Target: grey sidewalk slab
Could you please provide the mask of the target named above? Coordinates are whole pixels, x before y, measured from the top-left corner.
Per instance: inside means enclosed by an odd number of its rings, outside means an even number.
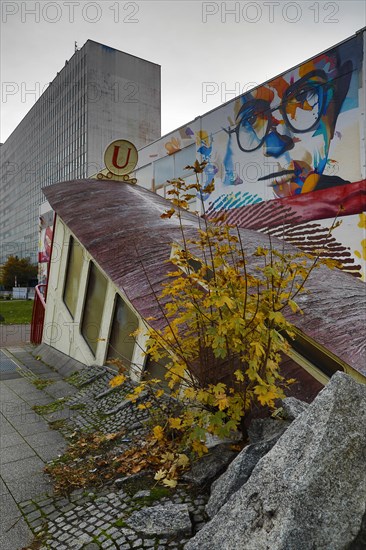
[[[37,447],[37,454],[41,459],[47,463],[48,462],[54,459],[58,456],[62,454],[63,454],[66,449],[67,445],[65,442],[61,442],[63,443],[58,443],[50,445],[41,446]]]
[[[28,403],[24,403],[24,407],[20,411],[20,412],[12,415],[9,419],[9,421],[16,429],[24,424],[41,423],[43,420],[32,408]]]
[[[53,486],[49,479],[41,471],[27,478],[17,479],[7,482],[7,487],[18,504],[28,500],[35,498],[43,494],[53,494]]]
[[[0,495],[1,523],[0,521],[0,546],[1,550],[19,550],[29,545],[33,538],[32,532],[25,521],[20,511],[9,492]]]
[[[19,397],[29,396],[29,397],[33,396],[36,398],[37,396],[42,394],[42,390],[37,389],[30,381],[24,378],[20,378],[22,379],[8,380],[3,382],[7,388],[11,390]]]
[[[35,451],[26,443],[22,443],[20,444],[11,446],[1,450],[0,457],[0,468],[8,463],[12,463],[23,459],[32,457],[36,457]]]
[[[67,443],[59,432],[51,430],[47,421],[33,410],[33,406],[52,403],[57,399],[72,395],[77,391],[75,387],[63,380],[63,375],[30,355],[31,348],[14,347],[4,350],[8,358],[13,354],[19,377],[7,380],[0,380],[0,497],[0,522],[3,526],[0,532],[0,550],[19,550],[28,546],[34,537],[22,514],[22,506],[25,502],[43,500],[53,495],[53,485],[48,477],[43,471],[45,464],[65,451]],[[66,355],[60,355],[60,362],[51,363],[52,353],[49,353],[50,363],[58,369],[67,367],[68,372],[75,372]],[[40,390],[31,382],[38,378],[53,382]],[[70,416],[71,412],[68,408],[53,413],[56,419]]]
[[[66,442],[64,439],[57,431],[50,432],[52,433],[47,432],[37,433],[39,434],[29,435],[25,436],[25,441],[36,451],[39,447],[43,447],[47,445],[60,445]]]
[[[3,480],[0,477],[0,495],[7,494],[9,493],[8,489],[5,484]]]
[[[0,435],[8,435],[8,434],[13,432],[14,428],[6,419],[1,413],[0,415]]]
[[[18,521],[14,524],[9,533],[5,533],[4,535],[0,535],[0,546],[1,550],[19,550],[26,547],[31,544],[34,537],[31,531],[22,516]]]
[[[26,400],[27,404],[28,404],[32,407],[35,405],[42,405],[51,403],[55,401],[55,398],[52,396],[48,396],[50,395],[43,394],[43,395],[36,397],[27,398]]]
[[[35,474],[42,471],[44,466],[44,462],[40,458],[36,456],[32,456],[32,457],[19,460],[15,462],[0,465],[0,470],[1,476],[6,483],[16,480],[21,480],[26,479]]]
[[[10,529],[16,522],[18,518],[19,520],[22,516],[20,511],[14,500],[9,492],[8,492],[0,496],[0,505],[1,511],[0,534],[2,535]]]
[[[64,382],[59,374],[40,361],[33,358],[28,351],[16,347],[4,351],[8,358],[13,352],[18,377],[0,381],[0,513],[0,550],[19,550],[28,546],[34,537],[23,516],[19,505],[26,501],[53,494],[53,485],[43,471],[45,464],[63,452],[67,444],[59,432],[51,430],[46,420],[33,410],[33,406],[51,403],[57,398],[72,394],[75,388]],[[54,382],[41,390],[35,387],[32,383],[36,378],[50,380]],[[52,394],[47,392],[54,385]]]
[[[51,395],[56,399],[63,397],[66,397],[72,395],[76,392],[76,388],[73,386],[62,380],[58,381],[57,381],[46,388],[47,393]]]
[[[15,425],[17,431],[22,438],[33,435],[45,432],[52,433],[46,421],[39,417],[38,421],[30,422],[24,422],[20,424]]]
[[[9,433],[11,434],[1,435],[0,438],[0,449],[2,450],[12,446],[21,444],[24,442],[24,438],[19,434],[15,433]]]
[[[21,397],[14,392],[11,388],[5,387],[5,382],[2,382],[0,388],[0,397],[1,401],[0,406],[1,406],[1,410],[3,409],[4,403],[9,402],[18,402],[18,403],[23,401]]]

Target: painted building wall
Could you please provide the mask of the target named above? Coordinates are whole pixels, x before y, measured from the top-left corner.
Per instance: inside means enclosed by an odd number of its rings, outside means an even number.
[[[215,191],[204,195],[204,210],[212,215],[224,210],[228,215],[228,222],[263,231],[282,237],[307,251],[315,251],[325,241],[329,228],[337,216],[342,223],[333,232],[333,239],[328,245],[325,255],[340,261],[343,269],[365,279],[366,269],[365,109],[365,28],[351,38],[195,120],[140,150],[138,167],[135,174],[139,184],[163,194],[166,180],[188,174],[181,169],[186,159],[192,163],[196,158],[207,162],[202,181],[203,185],[215,178]]]

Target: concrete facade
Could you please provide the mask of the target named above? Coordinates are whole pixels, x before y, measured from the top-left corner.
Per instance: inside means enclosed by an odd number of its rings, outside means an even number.
[[[142,147],[160,136],[160,66],[95,42],[88,40],[84,46],[73,55],[22,121],[0,148],[0,172],[1,186],[0,229],[1,247],[0,262],[4,262],[8,256],[30,257],[33,262],[37,262],[38,242],[38,227],[39,205],[45,200],[41,189],[56,182],[90,175],[103,168],[103,154],[108,143],[116,139],[127,139]]]

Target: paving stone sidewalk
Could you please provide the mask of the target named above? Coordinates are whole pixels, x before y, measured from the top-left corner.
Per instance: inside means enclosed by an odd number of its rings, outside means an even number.
[[[34,404],[44,404],[54,401],[57,397],[70,395],[76,391],[74,387],[64,382],[59,374],[33,357],[28,348],[18,347],[0,350],[0,478],[1,500],[0,549],[5,550],[15,550],[26,545],[34,538],[20,507],[21,502],[29,501],[42,493],[52,495],[52,485],[43,473],[45,463],[65,450],[66,444],[64,437],[59,433],[50,429],[48,423],[34,412],[32,408]],[[37,388],[41,387],[46,380],[53,380],[52,384],[43,391]]]
[[[146,411],[139,411],[123,398],[122,389],[111,389],[108,384],[113,375],[110,370],[97,367],[85,367],[62,354],[44,346],[37,348],[26,346],[0,350],[1,432],[1,519],[0,550],[19,550],[30,547],[41,550],[52,549],[58,550],[79,549],[91,550],[99,548],[144,549],[181,549],[192,534],[204,525],[206,518],[204,510],[208,495],[195,493],[183,485],[162,498],[155,499],[153,489],[130,491],[122,484],[109,483],[97,488],[78,489],[65,498],[55,495],[49,479],[43,472],[44,465],[66,450],[68,435],[71,431],[91,432],[98,430],[108,434],[124,429],[128,435],[125,440],[126,449],[134,437],[143,437],[145,430]],[[140,509],[163,505],[185,505],[192,527],[191,531],[175,536],[170,533],[140,532],[129,521],[130,516]],[[35,405],[50,405],[48,414],[39,415],[31,408]],[[55,403],[62,403],[61,407],[54,407]],[[66,379],[77,382],[77,387]],[[59,429],[51,430],[50,425]]]

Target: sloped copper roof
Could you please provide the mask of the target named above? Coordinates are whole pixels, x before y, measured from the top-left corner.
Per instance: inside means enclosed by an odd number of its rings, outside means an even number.
[[[42,190],[51,206],[117,287],[125,294],[143,318],[154,316],[159,320],[153,324],[157,328],[165,323],[155,297],[172,266],[165,261],[170,257],[172,241],[181,242],[181,230],[177,217],[162,220],[160,215],[169,208],[170,203],[156,194],[137,186],[114,181],[84,180],[75,180],[50,186]],[[305,315],[288,313],[288,317],[299,330],[320,344],[341,360],[366,376],[366,285],[349,274],[321,267],[314,271],[307,284],[310,293],[299,296],[298,302]],[[246,229],[239,229],[249,258],[258,246],[268,246],[268,237],[260,232]],[[198,217],[183,211],[182,218],[187,238],[194,235],[198,226]],[[273,240],[273,247],[279,246],[279,241]],[[286,249],[294,249],[289,244]]]

